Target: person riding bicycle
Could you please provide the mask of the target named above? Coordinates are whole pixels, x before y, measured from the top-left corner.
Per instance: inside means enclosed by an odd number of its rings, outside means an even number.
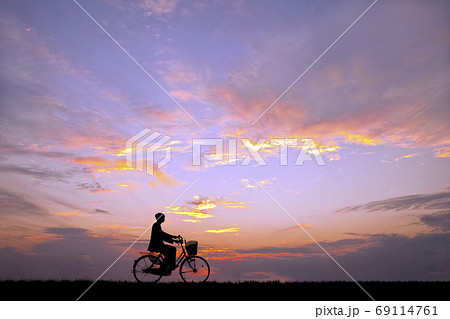
[[[176,247],[169,245],[164,244],[164,242],[173,243],[179,241],[179,236],[175,236],[167,233],[163,231],[161,225],[165,220],[165,215],[162,213],[156,213],[155,216],[156,220],[153,225],[151,235],[150,241],[148,247],[148,251],[154,252],[158,252],[164,255],[164,259],[162,264],[160,268],[162,273],[166,275],[170,275],[172,271],[176,268]]]

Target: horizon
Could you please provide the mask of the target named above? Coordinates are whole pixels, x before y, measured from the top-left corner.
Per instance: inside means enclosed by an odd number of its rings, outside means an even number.
[[[339,281],[346,280],[427,281],[450,281],[448,248],[450,241],[450,140],[449,81],[450,25],[447,17],[449,2],[404,1],[388,2],[358,1],[288,2],[211,1],[84,1],[64,2],[4,1],[0,4],[1,50],[0,219],[0,279],[97,279],[140,236],[136,244],[105,273],[101,280],[132,280],[131,264],[147,246],[155,213],[165,212],[164,231],[199,242],[199,255],[205,257],[211,266],[211,281]],[[167,145],[154,153],[159,162],[170,146],[171,160],[150,174],[127,165],[128,140],[146,128],[171,138]],[[225,150],[221,158],[213,147],[201,147],[201,165],[194,165],[192,156],[196,139],[221,139]],[[317,150],[306,153],[311,158],[295,166],[305,140],[312,140]],[[269,144],[273,139],[298,140],[296,144]],[[234,154],[230,140],[237,140]],[[284,158],[281,145],[288,145]],[[259,153],[266,165],[254,157]],[[317,154],[325,163],[318,165]],[[258,146],[260,138],[268,142]]]

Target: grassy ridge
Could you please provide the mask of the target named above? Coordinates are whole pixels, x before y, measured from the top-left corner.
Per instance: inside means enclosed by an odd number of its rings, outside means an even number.
[[[251,281],[243,282],[209,282],[197,284],[175,283],[140,284],[135,282],[117,281],[98,281],[80,300],[197,300],[201,301],[216,300],[242,300],[246,301],[255,300],[317,300],[321,301],[342,300],[370,300],[368,296],[353,282],[258,282]],[[76,300],[93,282],[84,280],[72,281],[51,281],[33,280],[29,281],[1,281],[0,286],[4,300]],[[449,282],[360,282],[361,286],[378,301],[389,300],[397,301],[406,300],[447,300],[444,291],[448,291]]]

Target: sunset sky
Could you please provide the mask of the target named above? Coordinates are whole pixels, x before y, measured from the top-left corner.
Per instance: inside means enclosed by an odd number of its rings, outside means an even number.
[[[350,280],[349,276],[310,238],[314,238],[355,280],[450,280],[450,32],[449,1],[378,1],[362,16],[374,1],[180,1],[176,0],[20,1],[5,0],[0,3],[1,64],[0,113],[0,277],[5,278],[97,278],[135,240],[154,222],[154,213],[167,211],[163,230],[199,242],[199,252],[212,266],[211,280]],[[154,157],[161,160],[170,145],[171,161],[151,175],[126,165],[126,140],[146,128],[172,138]],[[224,139],[225,157],[221,160],[202,159],[202,166],[192,165],[192,139]],[[150,235],[148,231],[102,278],[132,280],[131,263],[147,246]],[[326,165],[320,166],[314,159],[295,166],[303,139],[313,139]],[[242,165],[250,154],[241,139],[248,139],[254,146],[260,138],[268,140],[259,150],[267,165],[261,166],[252,158],[248,165]],[[288,146],[288,165],[280,165],[280,146],[269,145],[270,138],[298,139],[298,146]],[[237,139],[236,165],[228,165],[228,140]]]

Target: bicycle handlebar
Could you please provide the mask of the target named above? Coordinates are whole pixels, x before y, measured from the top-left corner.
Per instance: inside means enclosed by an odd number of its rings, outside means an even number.
[[[183,237],[181,235],[177,235],[179,236],[176,236],[176,241],[178,244],[182,244],[183,242],[184,241],[185,241]]]

